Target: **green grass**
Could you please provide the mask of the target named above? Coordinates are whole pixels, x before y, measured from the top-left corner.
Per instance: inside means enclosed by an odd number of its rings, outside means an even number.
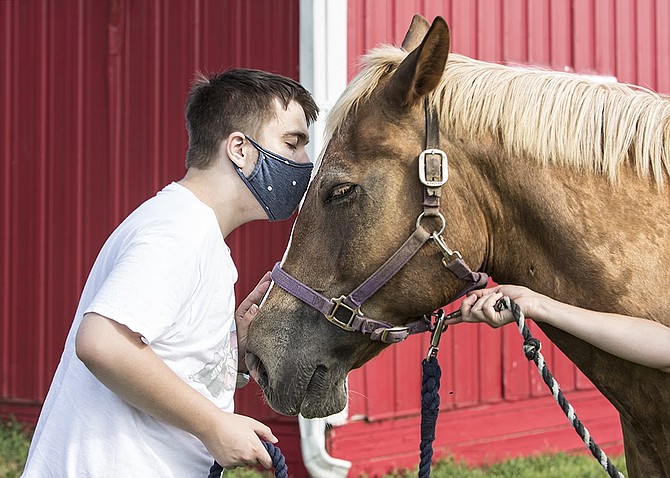
[[[591,478],[607,478],[608,475],[595,459],[590,455],[580,455],[576,456],[560,453],[558,454],[549,454],[508,460],[503,462],[475,468],[471,468],[461,463],[456,463],[453,459],[439,461],[433,465],[431,472],[431,478],[550,478],[563,478],[568,477]],[[393,473],[388,477],[401,478],[417,477],[417,469]],[[610,457],[617,469],[626,475],[624,456]]]
[[[432,478],[563,478],[568,477],[591,478],[604,478],[608,476],[591,455],[574,456],[562,454],[550,454],[532,457],[508,460],[504,462],[476,468],[470,468],[453,460],[441,460],[434,464],[431,473]],[[0,426],[0,478],[18,478],[23,468],[28,451],[30,436],[24,427],[12,419],[3,419]],[[240,469],[227,471],[225,475],[234,478],[263,478],[274,476],[270,473],[261,473],[253,469]],[[388,475],[388,478],[407,478],[416,476],[416,469],[397,471]],[[613,461],[619,470],[625,473],[625,464],[623,456],[613,457]]]
[[[26,428],[13,419],[3,418],[0,423],[0,478],[12,478],[19,477],[23,469],[28,451],[30,436]]]

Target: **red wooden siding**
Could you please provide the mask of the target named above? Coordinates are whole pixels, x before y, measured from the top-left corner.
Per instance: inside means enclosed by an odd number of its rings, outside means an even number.
[[[96,0],[0,0],[0,299],[0,414],[12,413],[27,421],[35,421],[58,361],[88,271],[108,234],[134,208],[168,182],[182,178],[187,139],[184,123],[184,105],[189,85],[197,70],[209,72],[235,67],[261,68],[298,79],[299,49],[298,0],[196,0],[192,1]],[[227,238],[239,270],[238,297],[245,295],[282,254],[290,232],[291,222],[249,224]],[[238,395],[238,410],[269,422],[283,440],[292,469],[301,470],[296,418],[279,418],[264,405],[257,388],[252,386]]]
[[[358,71],[358,61],[361,55],[382,43],[400,44],[414,12],[421,13],[430,20],[441,14],[450,25],[452,51],[487,61],[532,65],[564,71],[617,77],[619,81],[638,84],[670,94],[670,34],[665,26],[670,18],[670,6],[663,0],[639,2],[622,0],[349,0],[348,33],[349,78]],[[533,365],[522,354],[520,335],[514,326],[497,331],[483,325],[452,327],[443,337],[439,358],[443,368],[441,417],[438,423],[437,454],[449,453],[476,462],[548,449],[581,451],[586,449],[553,401]],[[350,375],[351,417],[348,425],[332,428],[328,444],[331,455],[353,461],[352,477],[362,472],[374,475],[399,466],[415,466],[418,461],[420,389],[420,362],[428,347],[428,337],[415,337],[402,344],[391,347],[370,363]],[[543,343],[543,352],[550,368],[594,437],[610,452],[621,451],[621,431],[615,410],[563,354],[532,323],[531,330]]]

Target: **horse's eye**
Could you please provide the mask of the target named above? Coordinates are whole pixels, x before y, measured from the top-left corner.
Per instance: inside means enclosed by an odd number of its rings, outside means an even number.
[[[333,187],[325,201],[327,203],[339,200],[344,198],[350,195],[355,189],[355,185],[349,183],[347,184],[340,184],[334,187]]]

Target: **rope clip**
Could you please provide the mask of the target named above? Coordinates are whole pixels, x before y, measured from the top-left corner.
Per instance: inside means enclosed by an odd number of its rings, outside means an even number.
[[[446,331],[449,325],[444,323],[449,316],[445,316],[444,312],[440,310],[435,314],[436,318],[431,336],[430,346],[428,351],[427,358],[428,360],[432,358],[436,357],[439,350],[439,345],[441,338],[442,333]]]

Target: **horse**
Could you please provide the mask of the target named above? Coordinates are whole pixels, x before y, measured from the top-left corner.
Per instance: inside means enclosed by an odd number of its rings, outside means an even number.
[[[481,279],[472,270],[488,274],[498,283],[517,283],[568,303],[600,311],[632,315],[670,325],[670,202],[665,184],[670,168],[670,101],[658,94],[633,85],[611,84],[561,72],[489,63],[450,53],[449,27],[440,16],[431,23],[416,15],[401,46],[382,45],[363,56],[361,70],[348,85],[327,118],[324,149],[298,215],[284,259],[273,271],[273,282],[249,331],[246,362],[272,408],[283,414],[322,417],[341,411],[347,403],[346,374],[379,354],[392,341],[389,337],[426,329],[421,321],[462,294],[463,288],[481,287]],[[538,324],[545,334],[572,360],[619,412],[628,471],[631,477],[670,476],[670,374],[615,357],[551,326]],[[409,255],[403,243],[419,229],[428,230]],[[345,300],[369,282],[364,304]],[[405,262],[380,275],[376,271],[389,267],[390,257],[405,254]],[[434,127],[440,149],[423,152]],[[457,259],[473,267],[462,273],[446,267]]]

